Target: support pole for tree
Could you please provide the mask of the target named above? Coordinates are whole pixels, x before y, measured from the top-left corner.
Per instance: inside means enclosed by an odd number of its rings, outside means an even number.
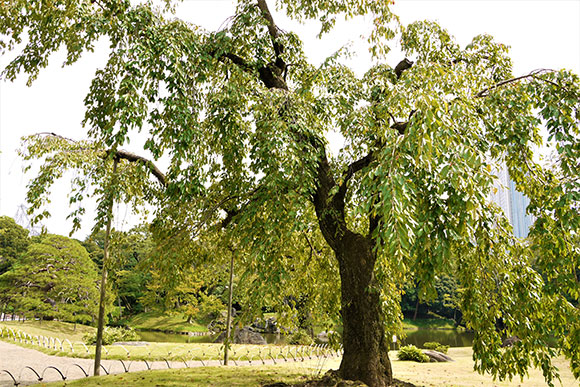
[[[224,343],[224,365],[228,365],[228,351],[230,343],[231,325],[232,297],[233,299],[233,281],[234,271],[233,273],[234,265],[234,250],[231,251],[231,256],[229,274],[230,274],[229,281],[229,291],[228,306],[226,322],[226,335]]]
[[[106,291],[107,267],[109,256],[109,242],[112,219],[112,211],[114,199],[112,192],[109,192],[110,196],[107,211],[107,219],[104,243],[104,254],[102,264],[102,272],[100,292],[99,308],[96,343],[94,369],[94,376],[100,376],[102,342],[104,324],[105,305]],[[112,172],[113,180],[116,173],[118,159],[115,157],[113,164],[113,170]],[[114,188],[109,187],[110,190]]]

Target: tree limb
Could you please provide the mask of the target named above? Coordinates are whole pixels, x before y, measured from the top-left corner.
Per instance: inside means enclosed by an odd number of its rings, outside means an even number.
[[[258,6],[267,22],[267,26],[269,34],[272,40],[274,50],[277,58],[283,53],[283,49],[282,45],[277,42],[278,36],[279,38],[279,33],[270,11],[265,0],[258,0]]]
[[[344,199],[346,192],[347,184],[348,182],[356,172],[358,172],[369,165],[374,158],[374,152],[370,151],[366,156],[362,158],[351,163],[348,167],[343,177],[342,183],[340,184],[339,189],[338,195],[339,195]]]
[[[166,177],[152,161],[148,159],[130,152],[123,150],[117,150],[113,156],[115,158],[120,159],[124,159],[130,162],[139,162],[146,166],[150,171],[165,188],[169,184]],[[58,138],[77,145],[79,141],[59,135],[53,132],[40,132],[31,136],[46,136]],[[106,158],[112,154],[110,150],[104,153]],[[82,148],[80,150],[85,150],[88,148]]]
[[[167,187],[168,182],[166,177],[152,161],[143,157],[124,150],[117,150],[113,156],[115,158],[120,159],[124,159],[130,162],[139,162],[146,166],[150,171],[164,187]],[[108,155],[111,152],[107,152]]]
[[[547,69],[538,69],[540,70],[535,70],[530,73],[526,75],[521,76],[505,80],[498,83],[482,90],[475,95],[476,98],[479,98],[487,96],[489,92],[504,85],[512,83],[522,79],[531,78],[535,78],[539,74],[551,72],[555,72],[555,70]],[[554,84],[550,81],[546,81],[548,82]],[[555,86],[562,87],[557,85]]]
[[[230,53],[226,53],[221,55],[218,59],[219,60],[223,62],[223,59],[227,58],[243,70],[252,73],[255,71],[254,67],[249,64],[246,60],[239,56],[235,54]]]

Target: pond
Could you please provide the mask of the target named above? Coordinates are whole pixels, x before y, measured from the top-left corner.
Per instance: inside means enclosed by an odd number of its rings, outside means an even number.
[[[412,344],[418,347],[422,347],[425,342],[436,342],[453,347],[464,347],[471,346],[474,336],[474,332],[469,331],[449,330],[421,329],[419,330],[409,330],[405,331],[406,337],[398,340],[400,345],[405,345]]]
[[[421,347],[425,342],[434,341],[453,347],[462,347],[471,346],[473,338],[473,332],[469,332],[453,330],[443,330],[424,329],[420,330],[413,330],[405,331],[407,337],[403,339],[398,338],[398,345],[412,344],[416,346]],[[141,341],[156,342],[187,343],[211,343],[215,339],[216,335],[196,336],[191,336],[184,334],[170,333],[144,330],[137,332]],[[268,344],[286,344],[286,336],[277,334],[262,334],[266,340]]]

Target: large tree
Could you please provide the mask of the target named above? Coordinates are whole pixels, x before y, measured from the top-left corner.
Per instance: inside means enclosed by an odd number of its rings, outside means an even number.
[[[482,34],[462,49],[448,32],[432,21],[400,26],[385,0],[309,1],[278,0],[275,5],[293,19],[320,19],[323,33],[333,28],[336,16],[372,15],[371,51],[379,61],[391,42],[397,41],[409,58],[392,67],[383,63],[373,66],[361,79],[340,62],[340,52],[316,68],[307,61],[298,35],[280,28],[265,0],[239,0],[235,15],[216,33],[178,20],[168,7],[123,0],[95,1],[54,0],[33,2],[13,1],[0,5],[2,45],[9,48],[27,35],[26,47],[6,68],[3,76],[12,80],[22,71],[33,80],[53,52],[63,46],[68,50],[67,63],[73,63],[101,37],[108,37],[111,47],[107,66],[97,71],[86,99],[86,123],[93,141],[111,150],[104,155],[113,157],[137,130],[147,137],[145,147],[156,159],[166,155],[170,161],[166,175],[140,159],[163,182],[165,198],[159,208],[160,217],[177,204],[186,205],[193,238],[201,227],[213,222],[230,229],[249,250],[260,281],[275,282],[290,275],[298,257],[284,253],[295,236],[305,230],[319,232],[335,256],[340,275],[344,354],[339,372],[345,379],[359,379],[372,386],[386,386],[393,380],[388,353],[389,335],[399,330],[401,286],[410,272],[421,285],[421,293],[432,293],[437,274],[455,271],[463,291],[461,305],[467,325],[475,330],[474,351],[477,369],[503,378],[525,373],[529,366],[541,367],[549,383],[557,373],[550,359],[561,352],[569,358],[575,375],[580,375],[578,292],[578,165],[579,77],[567,71],[542,70],[514,78],[507,47]],[[530,211],[537,219],[527,244],[515,239],[502,213],[488,200],[494,179],[491,171],[497,165],[506,165],[519,190],[531,197]],[[532,157],[534,146],[542,142],[539,130],[544,125],[559,151],[559,173],[544,170]],[[337,130],[346,141],[336,157],[328,152],[326,135]],[[516,335],[522,340],[508,348],[501,348],[502,337]],[[559,344],[555,349],[547,345],[554,336]],[[495,329],[500,318],[504,329]]]
[[[10,304],[18,313],[35,318],[46,319],[58,318],[67,321],[90,323],[94,322],[96,315],[96,308],[98,297],[98,274],[96,265],[91,261],[87,252],[78,242],[59,235],[45,235],[39,237],[29,247],[26,254],[5,273],[0,276],[0,289]]]

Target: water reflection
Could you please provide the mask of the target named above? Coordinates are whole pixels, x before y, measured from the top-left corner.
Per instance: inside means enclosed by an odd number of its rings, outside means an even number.
[[[473,332],[469,332],[452,330],[441,330],[421,329],[423,330],[405,331],[407,337],[403,339],[399,338],[398,345],[412,344],[418,347],[422,347],[425,342],[434,341],[453,347],[462,347],[471,346],[474,335]],[[137,331],[140,341],[157,342],[186,343],[212,343],[215,339],[217,335],[197,336],[192,336],[180,334],[151,331]],[[278,334],[262,334],[266,340],[268,344],[286,344],[286,336]]]
[[[471,346],[474,336],[474,332],[450,330],[442,330],[420,329],[422,330],[405,331],[407,336],[399,341],[401,345],[405,345],[412,344],[418,347],[422,347],[425,342],[436,342],[453,347],[466,347]]]

